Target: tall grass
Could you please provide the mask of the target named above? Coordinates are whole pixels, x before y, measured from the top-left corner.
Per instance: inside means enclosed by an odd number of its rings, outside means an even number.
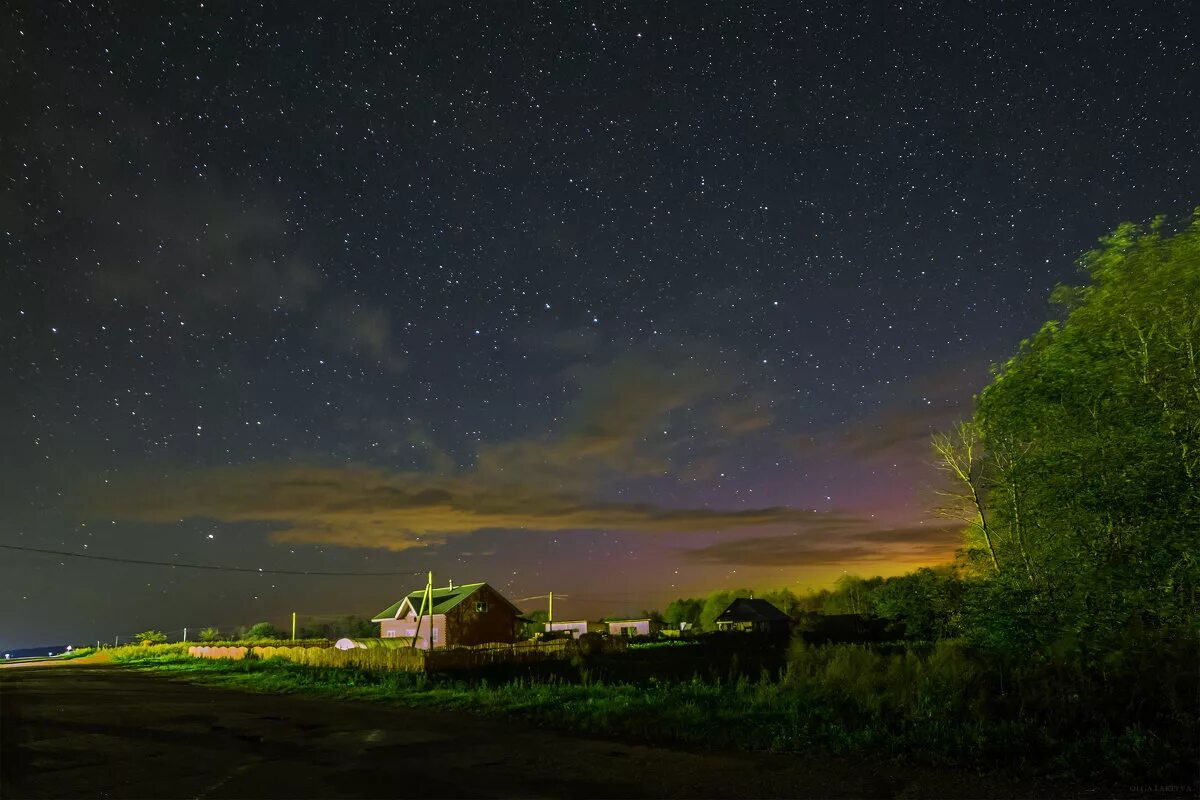
[[[1098,668],[1070,654],[1044,655],[1010,662],[951,640],[922,648],[792,644],[782,672],[764,670],[755,678],[731,669],[727,677],[609,682],[594,679],[606,658],[643,657],[635,652],[558,662],[561,670],[540,679],[518,675],[498,682],[439,674],[371,669],[368,665],[330,665],[279,660],[210,661],[159,648],[131,649],[127,662],[189,673],[205,681],[262,691],[315,693],[333,697],[380,700],[415,707],[453,708],[514,715],[586,733],[708,746],[789,751],[821,746],[837,752],[863,752],[906,759],[1084,774],[1140,783],[1186,783],[1194,777],[1198,698],[1196,638],[1175,640],[1165,636],[1128,646]]]

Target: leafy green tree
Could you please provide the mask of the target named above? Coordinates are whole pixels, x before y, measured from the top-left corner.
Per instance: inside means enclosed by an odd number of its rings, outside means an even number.
[[[756,595],[760,597],[773,605],[781,611],[791,617],[795,618],[802,610],[800,598],[793,592],[790,589],[784,588],[779,590]]]
[[[712,593],[705,599],[700,616],[700,626],[702,630],[711,631],[716,629],[715,620],[729,605],[734,599],[750,597],[754,593],[749,589],[738,589],[736,590],[720,590]]]
[[[705,600],[698,598],[682,598],[671,601],[663,612],[663,618],[666,624],[678,628],[682,623],[686,623],[687,627],[694,629],[698,628]]]
[[[1189,223],[1173,233],[1161,217],[1147,226],[1124,224],[1080,260],[1091,282],[1081,287],[1059,287],[1051,298],[1065,310],[1064,318],[1047,323],[1006,362],[978,398],[974,418],[952,434],[934,441],[944,467],[958,481],[957,506],[967,524],[965,562],[977,579],[964,602],[975,636],[997,646],[1018,648],[1063,637],[1102,638],[1147,618],[1171,625],[1195,623],[1200,578],[1200,322],[1200,210]]]
[[[882,583],[883,579],[879,577],[865,578],[854,575],[844,574],[835,581],[835,590],[827,600],[825,614],[845,614],[868,615],[873,612],[872,597],[873,593]]]
[[[204,642],[210,642],[219,641],[221,638],[221,632],[215,627],[206,627],[199,632],[198,637],[199,641]]]
[[[661,611],[650,609],[644,609],[638,613],[639,618],[645,618],[650,620],[653,622],[661,625],[666,621]]]
[[[545,632],[545,625],[549,620],[549,616],[547,611],[543,609],[538,609],[524,615],[527,622],[522,622],[520,632],[522,638],[527,639],[533,638]]]
[[[168,639],[167,635],[163,632],[158,630],[148,630],[134,635],[134,638],[139,641],[141,645],[153,645],[166,643]]]
[[[259,639],[266,640],[284,638],[283,634],[269,622],[259,622],[249,627],[243,635],[243,638],[249,640]]]
[[[874,615],[903,625],[905,639],[930,642],[959,635],[961,628],[961,610],[968,586],[953,567],[936,568],[920,568],[914,572],[885,579],[872,590],[870,599]]]
[[[353,616],[347,617],[347,635],[353,638],[361,638],[378,637],[380,634],[379,623],[374,622],[367,618]]]

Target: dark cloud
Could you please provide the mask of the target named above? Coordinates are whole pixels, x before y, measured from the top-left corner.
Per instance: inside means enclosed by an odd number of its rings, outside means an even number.
[[[480,450],[478,463],[481,473],[532,475],[549,475],[560,482],[578,479],[594,481],[608,477],[674,476],[708,470],[719,454],[733,443],[768,428],[774,420],[772,399],[766,392],[748,387],[725,363],[732,357],[716,358],[698,345],[666,349],[634,348],[603,363],[580,362],[567,369],[568,379],[578,390],[561,415],[562,423],[548,434],[485,446]]]
[[[153,523],[199,517],[228,522],[262,522],[275,524],[274,540],[401,550],[456,535],[491,529],[518,529],[538,531],[591,530],[662,532],[706,532],[799,523],[824,515],[785,507],[730,511],[697,508],[674,509],[639,503],[607,503],[567,492],[553,492],[532,484],[492,482],[475,473],[444,478],[416,473],[392,473],[368,467],[256,466],[190,472],[167,479],[142,480],[109,489],[89,503],[95,512]]]
[[[918,374],[897,386],[874,412],[853,420],[836,430],[821,433],[793,436],[790,441],[793,453],[806,455],[818,451],[836,451],[867,460],[928,461],[932,459],[929,441],[934,433],[947,429],[960,419],[970,416],[972,398],[988,383],[990,360],[985,356],[977,356]]]
[[[42,113],[24,145],[53,167],[46,181],[63,188],[57,215],[42,219],[22,209],[14,223],[32,240],[52,241],[70,236],[79,250],[103,254],[83,272],[95,301],[126,308],[142,306],[153,315],[168,315],[187,325],[190,332],[222,333],[240,325],[250,330],[302,330],[333,351],[360,355],[393,372],[404,368],[405,360],[394,345],[387,306],[333,285],[290,220],[288,210],[268,193],[250,193],[206,172],[202,164],[184,163],[169,135],[146,114],[119,102],[104,103],[94,96],[73,112],[59,108]],[[64,272],[69,292],[78,290],[77,275]],[[90,180],[80,181],[74,172],[85,169]],[[142,170],[128,169],[134,153]],[[103,106],[99,113],[84,113],[89,106]]]
[[[798,531],[789,535],[732,539],[701,548],[682,551],[683,557],[689,562],[741,566],[808,566],[842,564],[861,561],[902,561],[906,559],[934,561],[947,559],[961,543],[962,526],[948,526],[944,524],[919,525],[893,529],[872,528],[872,520],[815,516],[801,523]]]
[[[828,515],[782,507],[726,512],[697,507],[677,509],[638,503],[614,503],[597,499],[597,491],[609,482],[653,475],[687,475],[715,468],[716,459],[702,455],[771,424],[766,402],[741,386],[729,371],[701,364],[698,359],[637,350],[602,365],[580,364],[569,370],[578,392],[561,414],[562,423],[548,434],[481,446],[474,469],[455,472],[453,460],[420,427],[377,419],[347,420],[354,430],[370,424],[394,453],[399,442],[420,450],[427,471],[388,471],[368,467],[260,466],[194,471],[169,480],[130,481],[116,490],[93,498],[92,513],[157,522],[201,516],[226,522],[274,522],[279,540],[403,549],[440,537],[489,529],[679,531],[713,531],[794,523]]]

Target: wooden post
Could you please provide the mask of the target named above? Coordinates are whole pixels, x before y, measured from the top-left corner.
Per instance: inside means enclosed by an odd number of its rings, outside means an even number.
[[[431,570],[428,574],[426,592],[428,613],[429,617],[430,627],[428,643],[428,650],[432,651],[434,646],[433,633],[433,601],[432,597],[433,585],[433,579]]]
[[[419,636],[421,620],[425,609],[426,596],[423,592],[420,607],[416,620],[416,626],[414,630],[410,648],[416,648]]]
[[[433,581],[431,570],[428,574],[426,589],[422,596],[422,600],[416,623],[412,645],[415,649],[420,630],[420,626],[427,606],[429,610],[430,627],[429,648],[432,649],[432,597]]]

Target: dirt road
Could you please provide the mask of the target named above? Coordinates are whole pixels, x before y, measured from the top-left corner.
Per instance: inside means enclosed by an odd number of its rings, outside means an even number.
[[[564,798],[737,797],[1044,796],[1046,788],[953,772],[901,767],[809,754],[704,753],[617,743],[573,736],[499,718],[282,695],[260,695],[207,687],[109,666],[81,665],[70,668],[11,669],[0,672],[0,709],[2,713],[2,797],[193,798],[560,797]]]

